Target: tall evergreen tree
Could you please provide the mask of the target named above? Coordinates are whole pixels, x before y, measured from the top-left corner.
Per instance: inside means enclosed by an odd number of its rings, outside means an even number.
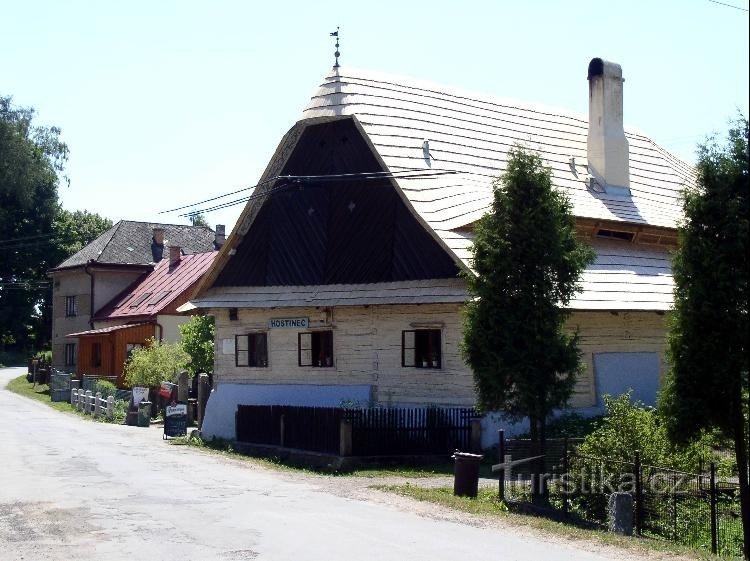
[[[748,170],[748,121],[742,118],[730,128],[726,145],[722,146],[713,140],[698,148],[698,186],[686,192],[684,201],[685,221],[679,231],[679,247],[673,259],[675,305],[669,340],[669,357],[671,365],[660,399],[660,406],[665,413],[669,433],[676,442],[685,442],[697,436],[702,430],[717,428],[734,441],[739,477],[746,558],[750,559],[750,490],[748,478],[748,438],[750,434],[748,423],[748,337],[748,222],[750,215],[750,188]]]
[[[464,356],[473,371],[479,408],[486,411],[499,410],[516,419],[529,417],[531,438],[543,444],[546,421],[553,410],[565,405],[571,394],[580,365],[580,353],[577,347],[577,335],[569,333],[564,326],[569,315],[566,307],[577,290],[579,277],[587,263],[593,259],[593,251],[576,239],[570,205],[565,195],[553,188],[550,170],[544,166],[540,157],[521,148],[514,148],[510,153],[506,172],[494,185],[494,198],[491,211],[477,222],[473,247],[473,274],[467,274],[469,291],[473,298],[466,307],[463,346]]]

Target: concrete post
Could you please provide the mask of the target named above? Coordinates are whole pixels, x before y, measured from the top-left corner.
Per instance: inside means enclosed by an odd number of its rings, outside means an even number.
[[[197,399],[189,398],[187,401],[188,405],[188,409],[187,420],[189,427],[196,421],[197,409]]]
[[[198,395],[198,424],[200,430],[204,417],[206,404],[209,396],[209,381],[208,374],[203,373],[199,374]]]
[[[187,403],[188,397],[189,395],[188,390],[189,386],[188,383],[189,381],[187,372],[181,372],[178,376],[178,386],[177,401],[183,403]]]
[[[106,414],[108,420],[112,420],[113,419],[114,407],[114,396],[110,395],[107,399]]]
[[[630,536],[633,534],[634,519],[633,512],[634,501],[632,495],[626,492],[615,492],[610,495],[608,503],[608,525],[609,531],[623,535]]]
[[[342,419],[340,422],[340,433],[339,456],[352,456],[352,424],[350,420],[346,419]]]
[[[85,394],[84,409],[85,413],[90,415],[91,413],[92,394],[91,390],[86,390]]]
[[[481,453],[482,446],[481,445],[481,418],[472,418],[470,421],[470,446],[471,452],[476,453]]]
[[[77,400],[77,394],[78,390],[76,389],[71,389],[70,405],[74,406]]]
[[[94,397],[94,407],[92,412],[94,417],[97,418],[99,415],[99,404],[100,402],[102,397],[101,392],[97,392]]]

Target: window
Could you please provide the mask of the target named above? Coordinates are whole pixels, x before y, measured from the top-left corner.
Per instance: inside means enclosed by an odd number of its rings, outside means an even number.
[[[66,343],[65,346],[64,356],[65,366],[75,366],[76,362],[76,343]]]
[[[245,335],[237,335],[235,339],[235,348],[236,366],[259,367],[267,367],[268,363],[267,342],[267,334],[264,332],[260,333],[253,333]]]
[[[298,360],[299,366],[328,367],[333,367],[333,331],[315,331],[317,332],[298,333]]]
[[[632,390],[631,401],[640,401],[649,406],[655,405],[659,384],[660,363],[658,354],[654,352],[615,352],[613,353],[593,353],[593,362],[597,399],[597,406],[603,406],[603,395],[617,396]]]
[[[133,301],[129,304],[129,308],[134,308],[138,306],[151,296],[152,296],[152,292],[145,292],[139,296]]]
[[[65,296],[65,317],[73,317],[77,315],[77,301],[76,296]]]
[[[152,306],[156,304],[162,300],[168,295],[171,293],[171,290],[165,290],[158,293],[148,302],[147,306]]]
[[[238,309],[236,308],[229,308],[228,313],[230,322],[231,321],[237,321],[238,319]]]
[[[102,362],[101,343],[92,343],[91,366],[93,367],[100,367]]]
[[[422,329],[418,330],[402,331],[402,366],[407,367],[426,368],[441,369],[441,331],[438,329]]]
[[[633,241],[635,235],[634,232],[617,231],[613,230],[603,229],[599,229],[597,232],[597,236],[601,238],[605,238],[626,241]]]

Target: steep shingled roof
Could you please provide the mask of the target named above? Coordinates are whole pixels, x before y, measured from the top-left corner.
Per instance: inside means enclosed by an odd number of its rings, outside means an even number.
[[[215,237],[214,231],[207,227],[197,226],[164,224],[123,220],[118,222],[112,227],[79,251],[58,265],[55,269],[62,269],[84,265],[90,261],[105,264],[149,264],[155,262],[152,252],[153,228],[163,228],[165,232],[163,256],[169,256],[169,247],[173,245],[180,246],[185,253],[192,253],[212,251]]]
[[[141,317],[153,317],[172,305],[182,303],[192,295],[188,292],[208,269],[217,255],[216,251],[184,255],[177,264],[171,265],[169,259],[164,259],[150,272],[135,282],[95,314],[94,321],[101,321]]]
[[[460,171],[457,175],[395,180],[420,216],[439,234],[470,224],[482,216],[490,205],[492,180],[504,172],[509,150],[518,143],[537,151],[551,168],[555,185],[568,193],[576,216],[673,228],[681,217],[680,192],[695,181],[693,169],[640,133],[626,129],[630,150],[631,196],[619,196],[590,190],[587,163],[588,118],[568,111],[547,109],[533,104],[510,101],[411,80],[340,68],[330,72],[303,112],[303,119],[355,116],[384,162],[392,172],[407,170]],[[582,96],[587,86],[582,82]]]
[[[492,97],[403,78],[342,68],[333,69],[311,99],[300,119],[284,136],[260,181],[267,182],[279,174],[306,126],[341,118],[353,118],[387,170],[398,175],[393,180],[412,210],[459,261],[471,268],[472,224],[490,208],[493,180],[504,173],[510,149],[517,143],[538,152],[552,172],[554,185],[568,194],[575,217],[674,229],[682,218],[680,196],[685,187],[695,184],[695,170],[635,130],[625,129],[629,145],[630,194],[608,193],[591,186],[587,162],[588,116]],[[668,310],[672,302],[672,278],[668,248],[595,240],[596,261],[587,268],[582,279],[582,292],[570,303],[573,309],[627,309]],[[251,225],[265,197],[249,200],[227,244],[201,286],[202,294],[193,302],[200,308],[224,289],[211,289],[211,283]],[[261,183],[255,194],[273,191],[269,183]],[[418,178],[403,176],[416,169]],[[428,176],[433,172],[458,172],[449,174]],[[587,88],[582,82],[582,96]]]

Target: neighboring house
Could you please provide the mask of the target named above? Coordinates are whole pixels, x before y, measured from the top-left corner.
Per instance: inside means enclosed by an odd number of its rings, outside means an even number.
[[[468,296],[458,270],[471,268],[470,248],[474,224],[490,207],[493,180],[504,172],[508,151],[516,143],[538,151],[552,171],[555,186],[570,196],[579,236],[594,246],[596,258],[583,275],[580,294],[571,302],[570,328],[579,330],[586,369],[575,389],[572,405],[582,410],[600,407],[602,393],[619,393],[633,386],[638,397],[652,402],[663,370],[665,316],[673,302],[669,251],[676,246],[676,225],[681,215],[680,192],[694,181],[694,170],[639,133],[623,130],[621,71],[619,65],[593,58],[589,66],[590,118],[405,80],[335,68],[313,97],[302,117],[283,138],[260,181],[256,194],[247,204],[233,232],[198,289],[191,304],[216,317],[215,384],[203,428],[208,436],[233,437],[236,403],[284,403],[302,405],[336,405],[345,400],[389,406],[424,404],[471,406],[476,399],[472,375],[460,354],[462,307]]]
[[[75,369],[78,352],[76,339],[67,338],[68,334],[93,329],[92,315],[139,278],[153,269],[155,264],[168,255],[170,245],[180,246],[186,253],[213,251],[218,236],[223,242],[223,230],[216,235],[210,228],[129,221],[120,221],[92,242],[48,272],[53,284],[52,360],[53,367],[70,370]]]
[[[118,376],[118,386],[123,384],[123,366],[133,349],[142,347],[151,337],[171,343],[180,341],[179,326],[189,320],[189,316],[177,313],[177,308],[188,301],[202,275],[206,272],[217,255],[216,251],[183,255],[179,247],[173,244],[169,249],[169,258],[160,260],[152,271],[136,281],[97,312],[93,319],[93,329],[69,334],[67,338],[77,338],[79,342],[76,369],[77,374]]]

